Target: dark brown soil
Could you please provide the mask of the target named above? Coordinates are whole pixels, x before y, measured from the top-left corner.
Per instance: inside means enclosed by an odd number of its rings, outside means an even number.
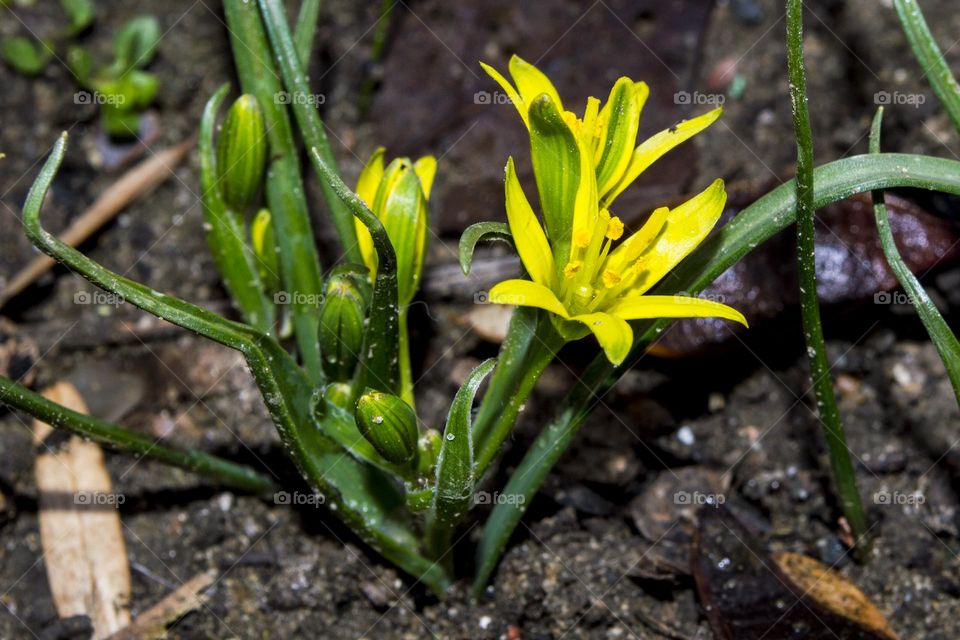
[[[133,610],[139,613],[194,574],[213,568],[221,571],[206,607],[185,615],[169,632],[175,638],[367,637],[372,638],[709,638],[712,634],[689,572],[693,510],[670,499],[679,491],[714,489],[759,529],[765,549],[799,551],[841,569],[879,606],[902,638],[960,638],[960,584],[957,574],[960,413],[942,365],[909,306],[843,303],[825,309],[825,323],[845,424],[876,541],[868,563],[853,563],[841,539],[838,505],[831,495],[825,449],[813,415],[799,325],[794,311],[734,339],[714,355],[672,360],[645,359],[601,403],[530,509],[482,603],[468,604],[464,579],[442,603],[374,555],[322,508],[294,509],[219,490],[191,475],[121,455],[107,456],[116,489],[127,497],[121,511],[134,579]],[[377,3],[326,2],[312,73],[344,172],[351,178],[378,143],[396,154],[435,154],[442,159],[435,192],[432,267],[441,271],[452,262],[459,229],[476,220],[503,219],[501,170],[508,154],[527,162],[522,127],[510,105],[476,103],[476,92],[497,90],[475,63],[481,58],[501,66],[512,51],[541,62],[573,104],[606,91],[618,74],[646,79],[653,92],[640,128],[647,135],[709,107],[675,105],[677,91],[717,92],[717,66],[734,64],[746,83],[740,99],[728,98],[723,122],[658,164],[621,203],[625,217],[720,177],[766,188],[791,175],[794,153],[785,75],[782,3],[773,0],[687,1],[412,2],[397,8],[382,66],[368,62]],[[240,358],[222,348],[145,323],[144,315],[127,306],[99,308],[74,304],[74,294],[91,286],[60,268],[2,311],[39,343],[38,384],[47,384],[95,361],[134,375],[146,391],[124,423],[135,429],[268,468],[284,481],[297,482]],[[925,95],[924,104],[888,107],[884,148],[954,157],[959,142],[912,60],[888,2],[808,2],[808,61],[818,163],[864,151],[877,91]],[[55,61],[40,78],[27,80],[1,66],[0,194],[0,284],[34,255],[16,220],[26,191],[60,129],[71,131],[71,150],[43,213],[50,228],[60,229],[117,177],[95,168],[95,113],[74,104],[69,74]],[[225,297],[203,241],[195,156],[169,180],[83,247],[94,258],[134,279],[223,310]],[[203,104],[221,82],[234,79],[220,7],[205,2],[97,2],[100,19],[86,41],[106,56],[111,31],[133,14],[153,12],[167,31],[153,66],[164,86],[155,109],[162,129],[155,149],[181,141],[194,132]],[[87,637],[56,620],[44,570],[27,417],[3,413],[0,429],[0,638]],[[428,421],[441,421],[466,364],[496,351],[464,328],[460,319],[474,301],[472,286],[429,296],[417,311],[417,369],[423,376],[420,406]],[[490,487],[499,487],[593,350],[585,343],[568,349],[540,384]],[[954,68],[960,69],[960,17],[949,0],[925,0],[923,7]],[[956,323],[960,269],[938,264],[923,280]],[[469,577],[474,543],[485,513],[478,509],[458,550],[458,566]],[[367,72],[383,78],[365,118],[352,106]],[[57,22],[59,14],[36,7],[23,13],[36,30]],[[317,205],[318,238],[328,266],[337,256]],[[930,212],[957,220],[955,201],[920,201]],[[1,8],[0,35],[24,28]],[[915,496],[911,504],[892,504],[884,495]],[[121,328],[126,319],[142,328],[138,337]]]

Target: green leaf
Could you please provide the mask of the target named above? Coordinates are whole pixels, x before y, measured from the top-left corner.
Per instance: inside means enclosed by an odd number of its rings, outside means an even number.
[[[894,5],[904,32],[915,55],[941,103],[948,114],[956,130],[960,133],[960,88],[927,24],[916,0],[894,0]]]
[[[42,72],[52,57],[52,53],[46,45],[33,39],[24,37],[12,37],[3,40],[0,44],[0,53],[6,63],[19,73],[29,76],[35,76]]]
[[[83,31],[91,25],[95,18],[94,8],[90,0],[61,0],[61,5],[66,13],[70,24],[70,32],[73,36]]]
[[[268,477],[245,466],[234,463],[198,450],[181,450],[170,448],[158,443],[156,439],[72,410],[56,403],[0,375],[0,402],[22,410],[56,428],[65,430],[121,451],[127,451],[199,474],[216,482],[242,490],[262,494],[272,493],[276,488],[275,483]]]
[[[274,305],[269,298],[260,278],[259,267],[251,246],[246,243],[246,232],[242,218],[235,212],[229,209],[222,197],[218,177],[220,173],[214,145],[214,130],[217,113],[230,89],[229,84],[223,84],[206,104],[201,121],[199,143],[201,198],[208,245],[220,275],[232,299],[246,321],[266,334],[272,330],[275,313]]]
[[[881,242],[887,261],[920,317],[932,340],[945,366],[959,404],[960,404],[960,343],[919,281],[903,260],[898,249],[891,229],[882,190],[875,190],[873,194],[875,217]],[[883,110],[880,106],[875,116],[871,130],[870,141],[870,152],[874,154],[880,153],[880,138]]]
[[[316,148],[312,148],[310,152],[321,177],[370,232],[378,258],[378,267],[374,283],[368,326],[357,380],[353,383],[356,389],[369,387],[392,394],[398,392],[399,380],[399,318],[397,264],[396,255],[383,225],[360,198],[349,189],[332,167],[327,165]]]
[[[436,487],[433,506],[435,519],[446,524],[454,524],[460,521],[469,509],[475,487],[473,438],[471,412],[475,395],[480,385],[496,364],[496,359],[491,358],[478,365],[470,374],[455,396],[448,415],[441,445],[441,449],[436,465]]]
[[[106,103],[101,105],[100,114],[101,124],[106,133],[117,138],[129,138],[137,135],[140,129],[141,122],[140,118],[141,114],[138,112],[119,107],[111,103]]]
[[[307,148],[317,148],[319,152],[318,158],[339,175],[336,162],[317,108],[306,97],[315,95],[307,81],[307,74],[301,62],[286,20],[283,4],[277,0],[260,0],[260,7],[273,49],[275,59],[282,75],[284,87],[289,94],[299,98],[291,101],[291,107]],[[360,252],[351,212],[329,187],[327,181],[323,179],[313,153],[309,155],[319,179],[323,197],[348,261],[359,263],[364,261]]]
[[[145,67],[152,61],[161,37],[161,31],[159,21],[153,16],[145,15],[133,18],[123,25],[117,33],[114,40],[115,64],[120,76],[133,69]]]
[[[293,39],[300,64],[304,69],[308,69],[321,6],[321,0],[303,0],[297,17]]]
[[[84,47],[77,45],[70,45],[66,51],[65,58],[67,64],[70,70],[76,78],[79,85],[86,87],[90,81],[93,68],[93,63],[92,58],[88,50]]]
[[[565,265],[569,256],[573,219],[580,180],[581,163],[576,139],[554,102],[545,94],[535,99],[529,110],[531,156],[547,233],[555,252],[557,265]]]
[[[502,241],[515,246],[508,224],[500,222],[479,222],[471,225],[462,233],[459,243],[459,259],[464,275],[470,275],[473,255],[477,244],[486,241]]]

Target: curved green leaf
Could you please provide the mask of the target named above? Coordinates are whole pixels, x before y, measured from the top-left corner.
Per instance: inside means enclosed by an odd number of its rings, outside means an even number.
[[[873,194],[875,217],[881,243],[887,261],[920,317],[932,340],[944,364],[960,405],[960,343],[919,281],[901,257],[891,229],[882,191],[876,190]],[[874,154],[880,153],[880,140],[883,106],[877,110],[872,126],[870,138],[870,152]]]
[[[496,359],[491,358],[478,365],[470,374],[455,396],[446,421],[441,449],[436,465],[436,485],[433,508],[435,517],[439,522],[450,525],[457,523],[469,509],[475,486],[471,411],[476,393],[480,385],[496,364]]]
[[[502,241],[514,246],[513,238],[507,223],[497,222],[479,222],[471,225],[465,229],[460,238],[459,245],[459,262],[464,274],[469,275],[471,268],[473,255],[477,244],[486,241]]]

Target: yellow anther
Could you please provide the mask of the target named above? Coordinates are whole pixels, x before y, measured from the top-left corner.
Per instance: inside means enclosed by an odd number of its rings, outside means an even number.
[[[563,119],[570,129],[575,135],[579,134],[581,127],[581,122],[573,112],[569,111],[564,111],[562,115]]]
[[[590,244],[592,233],[586,229],[581,229],[575,232],[573,240],[576,247],[582,249],[587,248]]]
[[[606,270],[602,275],[602,279],[603,283],[606,288],[612,288],[621,282],[621,276],[617,273],[611,270]]]
[[[624,230],[624,226],[621,220],[618,217],[614,216],[610,218],[607,227],[606,234],[606,238],[612,241],[618,240],[623,234]]]
[[[564,269],[564,274],[567,279],[571,279],[581,270],[582,266],[582,261],[576,260],[578,261],[572,261],[567,264]]]

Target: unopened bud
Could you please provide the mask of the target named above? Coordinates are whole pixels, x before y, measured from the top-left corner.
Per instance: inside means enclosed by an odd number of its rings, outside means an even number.
[[[357,401],[355,415],[357,425],[363,436],[370,442],[380,455],[390,462],[400,465],[409,463],[413,460],[417,452],[419,431],[415,411],[398,396],[369,389]]]
[[[350,379],[360,359],[366,325],[366,314],[369,301],[369,286],[364,275],[356,271],[341,269],[331,274],[326,281],[323,306],[320,311],[318,334],[324,372],[331,380],[342,381]]]
[[[218,180],[223,199],[229,207],[235,211],[242,212],[254,204],[260,190],[266,163],[268,143],[262,110],[253,95],[245,94],[236,100],[228,111],[219,135],[216,153]]]

